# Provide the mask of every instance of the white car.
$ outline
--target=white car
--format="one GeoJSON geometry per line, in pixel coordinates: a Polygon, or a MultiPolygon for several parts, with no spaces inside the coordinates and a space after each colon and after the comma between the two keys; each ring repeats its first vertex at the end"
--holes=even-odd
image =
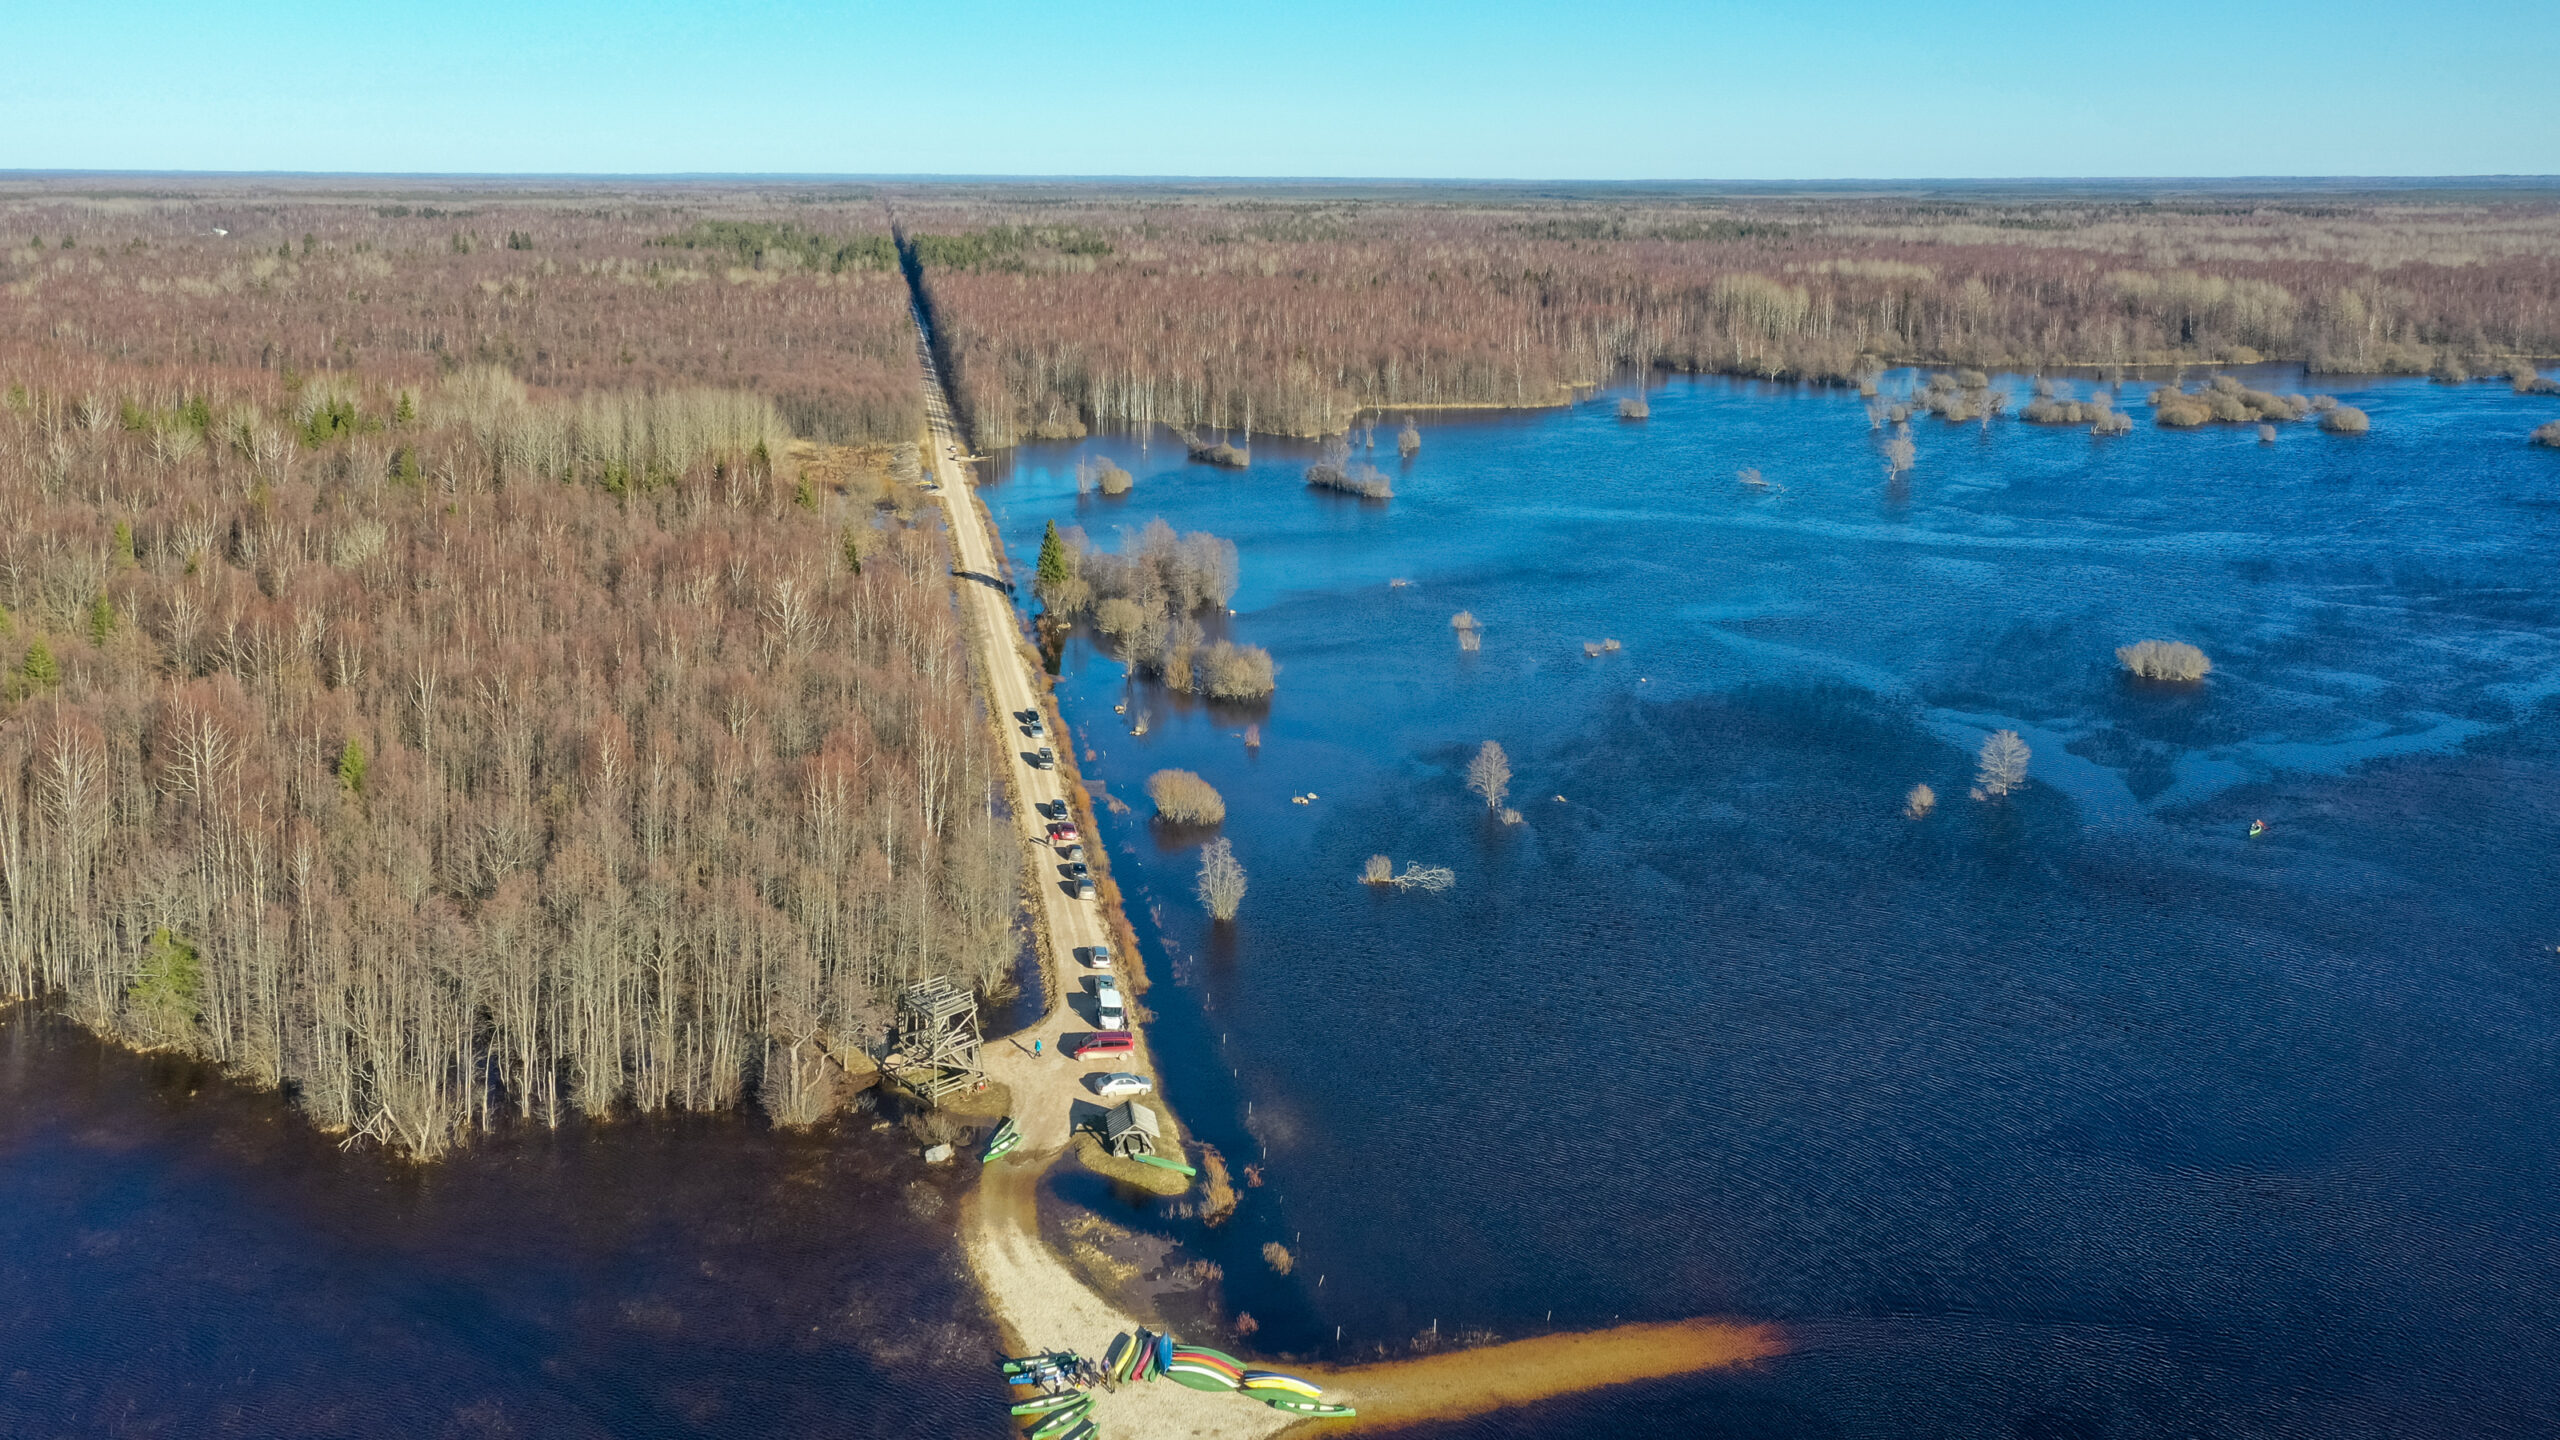
{"type": "Polygon", "coordinates": [[[1087,948],[1086,961],[1090,968],[1100,971],[1109,971],[1112,967],[1112,957],[1109,947],[1104,944],[1097,944],[1087,948]]]}
{"type": "Polygon", "coordinates": [[[1097,1016],[1100,1030],[1117,1031],[1127,1029],[1126,1017],[1115,993],[1110,999],[1099,1001],[1097,1016]]]}
{"type": "Polygon", "coordinates": [[[1097,1093],[1105,1097],[1118,1098],[1151,1094],[1153,1084],[1142,1076],[1129,1072],[1113,1072],[1100,1077],[1094,1087],[1097,1093]]]}
{"type": "Polygon", "coordinates": [[[1117,1008],[1121,1003],[1121,996],[1114,977],[1105,973],[1097,978],[1093,988],[1097,1002],[1103,1006],[1117,1008]]]}

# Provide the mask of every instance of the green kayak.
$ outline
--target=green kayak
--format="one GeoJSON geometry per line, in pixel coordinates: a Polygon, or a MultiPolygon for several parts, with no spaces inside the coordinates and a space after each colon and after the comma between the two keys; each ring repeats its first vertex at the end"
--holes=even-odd
{"type": "Polygon", "coordinates": [[[1196,1176],[1197,1172],[1195,1168],[1178,1161],[1149,1154],[1138,1154],[1127,1157],[1138,1162],[1177,1172],[1187,1176],[1196,1176]]]}
{"type": "Polygon", "coordinates": [[[1010,1412],[1017,1416],[1039,1415],[1073,1405],[1086,1398],[1083,1391],[1062,1391],[1052,1394],[1039,1396],[1011,1405],[1010,1412]]]}
{"type": "Polygon", "coordinates": [[[1248,1390],[1243,1393],[1275,1409],[1317,1418],[1350,1418],[1357,1414],[1355,1407],[1310,1399],[1292,1393],[1248,1390]]]}
{"type": "Polygon", "coordinates": [[[1063,1351],[1042,1354],[1007,1358],[1001,1361],[1001,1372],[1008,1375],[1023,1374],[1043,1369],[1062,1366],[1076,1357],[1063,1351]]]}
{"type": "Polygon", "coordinates": [[[1052,1414],[1029,1432],[1030,1440],[1055,1440],[1083,1422],[1093,1407],[1091,1396],[1079,1396],[1078,1403],[1052,1414]]]}

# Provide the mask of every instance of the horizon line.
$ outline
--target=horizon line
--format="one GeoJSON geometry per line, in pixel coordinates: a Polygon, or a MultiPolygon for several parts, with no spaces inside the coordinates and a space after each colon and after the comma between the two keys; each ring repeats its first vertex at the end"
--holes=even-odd
{"type": "Polygon", "coordinates": [[[713,182],[905,184],[1362,185],[1660,188],[1882,187],[2014,185],[2180,186],[2327,186],[2356,185],[2425,188],[2471,185],[2507,187],[2560,186],[2560,174],[2509,172],[2428,174],[1921,176],[1855,176],[1790,178],[1275,175],[1095,173],[741,171],[561,171],[209,169],[198,170],[97,167],[0,167],[0,181],[107,179],[636,182],[713,182]]]}

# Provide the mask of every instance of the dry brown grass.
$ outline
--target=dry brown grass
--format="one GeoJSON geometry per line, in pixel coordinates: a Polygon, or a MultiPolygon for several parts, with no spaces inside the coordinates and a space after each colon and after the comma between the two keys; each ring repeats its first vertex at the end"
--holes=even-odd
{"type": "Polygon", "coordinates": [[[1226,810],[1223,799],[1216,789],[1194,772],[1170,769],[1156,772],[1148,779],[1147,788],[1159,817],[1176,824],[1191,825],[1214,825],[1223,822],[1226,810]]]}
{"type": "Polygon", "coordinates": [[[1276,1240],[1263,1244],[1262,1253],[1267,1265],[1276,1273],[1284,1276],[1293,1272],[1294,1260],[1288,1249],[1276,1240]]]}
{"type": "Polygon", "coordinates": [[[1205,1224],[1215,1227],[1222,1224],[1232,1216],[1239,1202],[1239,1195],[1232,1183],[1228,1169],[1221,1152],[1214,1146],[1204,1143],[1200,1146],[1202,1154],[1201,1172],[1203,1195],[1199,1216],[1205,1224]]]}

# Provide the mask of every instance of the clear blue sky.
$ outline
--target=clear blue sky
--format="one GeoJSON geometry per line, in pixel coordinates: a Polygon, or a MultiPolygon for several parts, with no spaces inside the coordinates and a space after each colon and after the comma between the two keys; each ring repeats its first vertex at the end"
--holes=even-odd
{"type": "Polygon", "coordinates": [[[719,172],[1594,178],[2560,174],[2560,7],[2551,0],[2307,4],[1654,3],[1625,5],[1304,0],[1290,4],[924,1],[909,5],[569,0],[383,5],[204,0],[185,4],[15,0],[0,45],[0,168],[664,173],[719,172]]]}

